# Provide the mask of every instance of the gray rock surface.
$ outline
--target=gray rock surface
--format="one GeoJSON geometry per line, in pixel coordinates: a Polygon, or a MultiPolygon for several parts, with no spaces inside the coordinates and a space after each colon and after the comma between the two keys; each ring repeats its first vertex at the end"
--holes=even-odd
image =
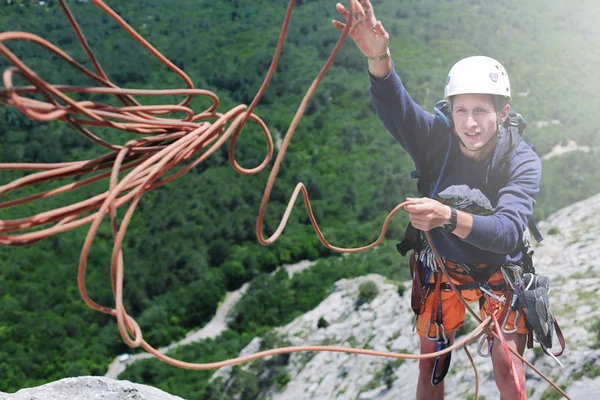
{"type": "Polygon", "coordinates": [[[0,400],[182,400],[180,397],[174,396],[155,388],[126,381],[119,381],[104,377],[86,376],[85,377],[67,378],[37,387],[33,388],[23,389],[13,394],[9,394],[0,392],[0,400]]]}

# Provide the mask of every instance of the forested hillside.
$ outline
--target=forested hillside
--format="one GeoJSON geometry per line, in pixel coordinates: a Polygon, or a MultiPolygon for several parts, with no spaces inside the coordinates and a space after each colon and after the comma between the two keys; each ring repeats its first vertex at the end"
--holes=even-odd
{"type": "MultiPolygon", "coordinates": [[[[284,263],[335,256],[320,244],[300,203],[280,241],[265,249],[256,242],[254,226],[268,171],[252,176],[240,176],[230,167],[225,148],[190,173],[143,197],[125,238],[125,305],[140,324],[147,340],[155,346],[165,345],[207,322],[226,293],[259,276],[248,296],[269,292],[271,297],[251,308],[259,321],[237,318],[227,335],[178,354],[189,362],[236,354],[256,333],[285,322],[319,302],[338,278],[376,271],[396,280],[406,273],[393,247],[407,219],[399,214],[387,234],[390,240],[379,250],[344,259],[342,267],[333,258],[293,283],[284,276],[264,276],[284,263]]],[[[597,94],[600,90],[600,76],[594,71],[600,60],[598,9],[591,0],[559,1],[424,0],[374,1],[376,13],[392,36],[390,47],[396,66],[413,98],[429,110],[442,95],[447,71],[458,58],[481,53],[500,59],[509,72],[515,97],[512,105],[528,119],[527,139],[533,141],[540,155],[566,139],[595,148],[598,137],[597,94]]],[[[348,40],[306,111],[282,166],[267,211],[266,233],[272,233],[298,180],[307,185],[314,210],[327,240],[343,248],[368,244],[378,236],[385,216],[408,195],[415,195],[414,183],[409,177],[413,162],[386,132],[374,114],[369,95],[365,59],[348,40]]],[[[113,319],[88,309],[80,299],[76,282],[77,264],[86,229],[81,228],[23,248],[0,248],[0,391],[12,391],[69,376],[104,373],[112,357],[129,350],[122,342],[113,319]]],[[[220,97],[220,112],[251,101],[269,66],[288,1],[282,0],[230,1],[134,0],[108,3],[159,50],[189,75],[197,87],[214,91],[220,97]]],[[[276,134],[284,135],[303,95],[334,46],[339,33],[329,22],[337,17],[333,0],[297,1],[277,73],[256,112],[276,134]]],[[[89,1],[68,2],[106,74],[119,86],[139,88],[182,88],[183,82],[156,60],[89,1]]],[[[33,122],[8,106],[0,106],[0,161],[5,162],[55,162],[88,159],[105,152],[64,124],[33,122]]],[[[544,175],[536,212],[538,219],[567,204],[600,192],[597,151],[575,152],[544,162],[544,175]]],[[[89,65],[56,1],[1,1],[0,30],[33,32],[66,50],[78,61],[89,65]]],[[[12,41],[4,43],[48,82],[59,84],[92,84],[51,54],[30,43],[12,41]]],[[[112,306],[110,280],[111,233],[108,221],[93,244],[87,279],[88,291],[101,304],[112,306]]],[[[136,373],[135,378],[192,399],[205,390],[206,373],[191,372],[160,365],[160,373],[136,373]],[[188,388],[177,379],[195,384],[188,388]]],[[[30,205],[0,210],[1,220],[20,218],[105,191],[109,183],[100,181],[95,187],[30,205]]],[[[267,149],[259,130],[249,126],[243,131],[235,156],[246,168],[259,164],[267,149]]],[[[131,137],[108,130],[96,130],[97,134],[114,143],[125,144],[131,137]]],[[[2,171],[0,184],[6,184],[22,174],[2,171]]],[[[46,189],[52,185],[8,195],[5,200],[46,189]]],[[[165,98],[142,98],[144,104],[164,103],[165,98]]],[[[201,100],[192,104],[198,111],[207,105],[201,100]]],[[[10,66],[0,57],[0,70],[10,66]]]]}

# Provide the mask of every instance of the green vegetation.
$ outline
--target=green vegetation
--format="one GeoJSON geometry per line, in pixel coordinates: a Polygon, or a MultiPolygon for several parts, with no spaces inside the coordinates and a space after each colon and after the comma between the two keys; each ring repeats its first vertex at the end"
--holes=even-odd
{"type": "Polygon", "coordinates": [[[600,318],[599,318],[592,324],[590,332],[592,332],[595,336],[595,340],[594,347],[596,348],[600,348],[600,318]]]}
{"type": "Polygon", "coordinates": [[[361,392],[366,392],[377,388],[383,385],[388,389],[392,388],[394,382],[397,378],[395,374],[395,370],[406,361],[402,359],[397,359],[385,363],[382,369],[377,371],[374,375],[372,380],[363,387],[361,388],[361,392]]]}
{"type": "Polygon", "coordinates": [[[378,294],[379,292],[377,285],[371,281],[367,281],[359,284],[359,298],[363,301],[367,303],[371,302],[378,294]]]}
{"type": "Polygon", "coordinates": [[[400,297],[404,297],[403,296],[407,289],[405,285],[403,283],[399,283],[401,284],[398,284],[397,292],[400,297]]]}
{"type": "Polygon", "coordinates": [[[590,360],[584,364],[581,370],[573,374],[570,378],[571,381],[575,381],[579,380],[584,376],[589,377],[587,378],[593,379],[600,376],[600,365],[597,365],[596,360],[590,360]]]}
{"type": "MultiPolygon", "coordinates": [[[[302,206],[293,212],[282,238],[267,249],[257,244],[253,229],[268,172],[246,177],[232,171],[224,148],[182,178],[143,197],[125,238],[125,304],[129,313],[140,323],[145,339],[155,346],[166,345],[208,322],[225,293],[249,281],[254,282],[236,309],[229,330],[220,337],[178,349],[171,356],[204,363],[234,356],[255,336],[263,334],[314,307],[328,294],[335,280],[375,272],[397,281],[407,280],[405,260],[400,261],[393,246],[402,233],[407,217],[401,213],[391,223],[384,244],[375,251],[339,258],[319,243],[302,206]],[[323,258],[314,268],[290,280],[282,273],[268,274],[284,263],[323,258]]],[[[379,17],[392,36],[390,46],[396,67],[413,98],[429,110],[442,95],[446,72],[457,59],[474,54],[487,54],[501,60],[510,73],[515,95],[513,105],[530,123],[525,135],[543,155],[562,140],[572,139],[582,146],[596,147],[598,127],[594,100],[600,90],[600,76],[595,73],[600,54],[589,49],[599,48],[598,8],[587,0],[544,0],[495,2],[491,0],[404,0],[397,2],[373,1],[379,17]]],[[[374,114],[368,92],[365,60],[352,43],[346,43],[322,85],[311,100],[283,163],[267,209],[265,233],[273,233],[297,181],[306,183],[316,216],[328,242],[344,247],[366,245],[377,237],[386,214],[406,197],[415,195],[414,182],[409,177],[413,162],[386,132],[374,114]]],[[[114,319],[88,309],[81,300],[76,285],[77,264],[86,230],[82,227],[24,248],[0,248],[0,391],[11,392],[69,376],[102,375],[115,355],[132,351],[122,343],[114,319]]],[[[221,102],[219,111],[250,103],[270,63],[287,0],[228,1],[138,0],[108,3],[159,50],[188,73],[197,87],[215,91],[221,102]]],[[[336,2],[298,0],[275,78],[256,111],[273,131],[285,133],[303,94],[337,41],[338,33],[330,24],[336,2]]],[[[71,7],[107,75],[119,86],[141,88],[180,88],[184,85],[90,2],[70,2],[71,7]]],[[[11,107],[0,107],[0,161],[5,162],[59,162],[89,159],[105,152],[64,124],[33,122],[11,107]]],[[[544,161],[544,173],[536,211],[537,220],[568,204],[600,192],[597,150],[587,153],[575,152],[544,161]]],[[[0,31],[25,31],[39,34],[89,66],[56,1],[49,0],[43,5],[22,0],[0,5],[0,31]]],[[[220,392],[207,384],[212,371],[185,371],[149,360],[133,364],[122,378],[154,385],[177,395],[194,398],[220,392]]],[[[113,305],[109,266],[112,243],[109,223],[104,223],[91,251],[86,284],[91,297],[102,305],[113,305]]],[[[87,80],[32,43],[10,41],[5,44],[47,81],[59,84],[91,84],[87,80]]],[[[108,182],[100,182],[92,188],[22,206],[0,210],[0,221],[20,218],[68,204],[106,190],[108,182]]],[[[259,164],[267,148],[257,129],[250,126],[243,131],[235,155],[245,167],[259,164]]],[[[250,395],[261,388],[251,370],[233,369],[242,377],[238,393],[250,395]]],[[[97,135],[121,145],[132,136],[99,129],[97,135]]],[[[2,202],[55,187],[54,183],[5,195],[2,202]]],[[[281,368],[270,381],[282,387],[288,378],[281,368]]],[[[180,101],[174,98],[140,98],[144,104],[180,101]]],[[[23,175],[3,170],[0,185],[23,175]]],[[[191,104],[197,112],[207,106],[204,99],[191,104]]],[[[0,58],[0,71],[10,65],[0,58]]]]}
{"type": "MultiPolygon", "coordinates": [[[[540,400],[558,400],[563,398],[563,395],[559,392],[553,387],[552,387],[550,388],[549,388],[541,394],[540,400]]],[[[563,391],[566,390],[566,389],[568,385],[565,383],[558,385],[563,391]]]]}
{"type": "Polygon", "coordinates": [[[320,317],[317,324],[317,329],[326,328],[330,325],[324,317],[320,317]]]}
{"type": "Polygon", "coordinates": [[[548,230],[548,234],[551,235],[556,235],[561,233],[561,232],[560,228],[556,227],[557,226],[553,226],[548,230]]]}
{"type": "MultiPolygon", "coordinates": [[[[468,400],[473,400],[475,399],[475,395],[474,394],[471,394],[467,395],[465,399],[468,400]]],[[[481,396],[478,396],[478,399],[481,400],[486,400],[486,398],[487,397],[479,395],[481,396]]]]}

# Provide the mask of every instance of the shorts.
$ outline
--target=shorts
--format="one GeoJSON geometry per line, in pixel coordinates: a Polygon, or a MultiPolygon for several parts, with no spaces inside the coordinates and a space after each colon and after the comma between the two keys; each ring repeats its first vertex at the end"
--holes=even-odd
{"type": "MultiPolygon", "coordinates": [[[[442,321],[446,334],[450,333],[461,327],[464,323],[466,309],[463,304],[453,290],[441,290],[440,292],[442,300],[442,321]]],[[[420,336],[426,336],[427,327],[432,317],[432,309],[434,306],[435,297],[433,287],[425,300],[422,311],[417,318],[416,330],[420,336]]],[[[479,289],[461,290],[461,294],[468,303],[478,301],[483,294],[479,289]]],[[[525,317],[520,305],[518,309],[519,315],[517,322],[517,331],[514,333],[527,334],[529,330],[526,324],[525,317]]],[[[504,321],[500,319],[500,313],[502,309],[502,303],[491,298],[492,307],[497,313],[498,322],[502,325],[504,321]]],[[[513,331],[514,327],[516,312],[510,311],[507,322],[504,328],[509,331],[513,331]]],[[[489,315],[489,307],[487,298],[480,310],[480,318],[485,319],[489,315]]],[[[431,323],[430,328],[429,337],[436,337],[435,324],[431,323]]],[[[502,297],[505,293],[501,291],[493,291],[498,297],[502,297]]],[[[445,276],[441,282],[446,282],[445,276]]],[[[503,282],[494,282],[494,284],[503,283],[503,282]]]]}

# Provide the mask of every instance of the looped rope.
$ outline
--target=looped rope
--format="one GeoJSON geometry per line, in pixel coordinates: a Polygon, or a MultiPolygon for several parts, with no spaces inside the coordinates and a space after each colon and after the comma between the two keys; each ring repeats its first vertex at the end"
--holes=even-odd
{"type": "MultiPolygon", "coordinates": [[[[239,105],[224,113],[217,112],[218,97],[208,90],[196,89],[188,76],[159,52],[101,0],[90,0],[112,18],[129,34],[185,82],[187,89],[154,90],[122,89],[112,83],[101,68],[76,21],[64,0],[58,1],[96,72],[82,66],[60,49],[39,36],[23,32],[0,32],[0,52],[15,66],[3,71],[4,89],[0,89],[0,102],[17,108],[28,117],[40,121],[62,120],[83,135],[112,152],[91,160],[50,164],[28,163],[0,163],[0,170],[39,171],[0,186],[0,197],[17,189],[52,180],[97,174],[47,191],[1,203],[0,208],[6,208],[57,195],[109,178],[109,189],[84,201],[16,220],[0,220],[0,244],[11,246],[29,245],[52,235],[84,225],[91,224],[83,246],[79,262],[78,285],[83,300],[92,309],[115,316],[122,339],[131,347],[141,347],[161,360],[176,367],[197,370],[213,369],[274,355],[305,351],[331,351],[409,359],[435,358],[462,346],[475,370],[477,399],[479,381],[475,365],[466,347],[490,329],[491,317],[481,321],[465,302],[467,308],[479,322],[478,327],[460,341],[439,352],[427,354],[404,354],[328,346],[300,346],[275,349],[214,363],[190,363],[174,359],[161,353],[146,342],[136,321],[128,315],[122,301],[124,267],[122,245],[126,230],[138,202],[145,193],[176,179],[206,159],[230,138],[229,158],[233,168],[244,175],[263,171],[273,156],[273,142],[268,126],[253,112],[275,72],[295,1],[289,2],[271,65],[265,78],[250,106],[239,105]],[[111,259],[111,271],[115,308],[99,305],[88,296],[85,286],[85,273],[89,251],[99,226],[109,213],[115,243],[111,259]],[[27,40],[42,46],[101,86],[89,87],[47,84],[3,44],[12,40],[27,40]],[[235,161],[234,151],[237,138],[249,119],[257,123],[267,139],[267,155],[257,167],[245,169],[235,161]],[[108,127],[145,136],[130,141],[122,145],[107,142],[90,131],[87,127],[108,127]],[[115,96],[124,106],[117,107],[91,101],[74,101],[67,93],[107,94],[115,96]],[[185,99],[176,105],[143,106],[132,96],[161,96],[184,95],[185,99]],[[213,104],[197,115],[187,106],[197,96],[209,98],[213,104]],[[28,81],[31,86],[15,87],[11,81],[16,74],[28,81]],[[119,225],[117,220],[116,209],[130,203],[119,225]],[[181,163],[191,160],[194,155],[198,157],[178,171],[165,176],[181,163]],[[184,113],[186,117],[180,120],[163,117],[176,112],[184,113]],[[47,101],[36,100],[24,96],[31,93],[41,94],[47,101]],[[119,173],[128,173],[119,180],[119,173]]],[[[270,174],[262,199],[255,231],[262,245],[272,244],[282,233],[297,197],[301,191],[312,224],[319,239],[328,249],[340,252],[360,252],[376,247],[382,240],[391,219],[406,203],[396,206],[385,219],[379,238],[371,244],[357,248],[344,248],[333,246],[326,241],[313,214],[307,190],[301,182],[297,184],[278,227],[270,237],[264,238],[262,230],[264,214],[276,176],[290,141],[311,97],[339,51],[352,25],[350,19],[329,58],[307,91],[288,129],[270,174]]],[[[524,360],[533,369],[568,398],[560,388],[524,360]]],[[[351,0],[349,13],[354,13],[354,4],[351,0]]],[[[450,280],[451,287],[463,300],[450,280]]]]}

